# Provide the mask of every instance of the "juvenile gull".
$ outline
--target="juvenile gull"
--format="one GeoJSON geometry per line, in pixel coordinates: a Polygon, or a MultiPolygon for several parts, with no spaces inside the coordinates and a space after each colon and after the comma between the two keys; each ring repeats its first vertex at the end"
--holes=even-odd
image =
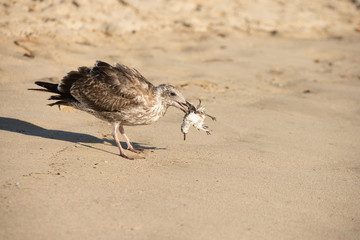
{"type": "Polygon", "coordinates": [[[127,143],[127,149],[134,152],[139,152],[131,144],[129,139],[125,133],[124,126],[147,125],[156,121],[165,114],[168,107],[173,106],[178,108],[186,113],[188,104],[184,97],[178,89],[173,86],[165,84],[155,86],[151,83],[136,70],[117,63],[112,66],[109,64],[101,61],[97,61],[93,68],[84,67],[79,67],[77,71],[71,71],[57,84],[38,81],[34,83],[46,89],[37,89],[58,94],[50,97],[49,100],[58,100],[48,105],[62,105],[71,106],[83,111],[90,113],[96,117],[113,124],[113,129],[112,134],[119,149],[120,155],[125,158],[131,159],[125,152],[121,146],[117,134],[117,128],[127,143]]]}

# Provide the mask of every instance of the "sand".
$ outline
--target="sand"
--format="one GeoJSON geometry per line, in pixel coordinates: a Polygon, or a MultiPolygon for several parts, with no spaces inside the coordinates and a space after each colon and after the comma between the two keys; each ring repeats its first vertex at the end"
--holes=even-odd
{"type": "Polygon", "coordinates": [[[88,4],[84,1],[13,1],[1,4],[0,33],[0,239],[290,239],[360,239],[360,32],[360,15],[356,3],[345,1],[233,1],[223,5],[223,1],[159,1],[152,2],[131,1],[112,1],[88,4]],[[119,62],[136,68],[154,84],[168,83],[178,86],[186,97],[195,104],[201,98],[208,113],[217,117],[216,123],[206,118],[206,123],[212,131],[211,136],[191,128],[184,142],[180,128],[184,113],[171,107],[163,119],[151,126],[125,127],[126,132],[135,145],[147,148],[145,159],[127,160],[118,156],[118,150],[111,136],[111,126],[85,113],[66,108],[47,107],[48,93],[29,91],[35,80],[57,81],[68,72],[82,65],[92,66],[99,59],[112,63],[119,62]],[[14,44],[15,39],[30,50],[34,58],[24,56],[25,49],[14,44]]]}

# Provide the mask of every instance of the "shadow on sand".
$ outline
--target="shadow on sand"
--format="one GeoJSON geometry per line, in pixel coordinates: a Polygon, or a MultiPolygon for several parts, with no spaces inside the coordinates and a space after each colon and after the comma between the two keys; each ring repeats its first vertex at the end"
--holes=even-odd
{"type": "MultiPolygon", "coordinates": [[[[108,153],[112,153],[105,150],[99,149],[95,147],[85,144],[86,143],[108,143],[116,147],[115,141],[104,138],[101,139],[87,134],[58,130],[46,129],[31,123],[17,119],[4,117],[0,117],[0,130],[18,133],[31,136],[43,137],[44,138],[64,141],[76,143],[86,147],[103,151],[108,153]]],[[[166,148],[160,148],[154,147],[144,146],[140,143],[132,142],[134,147],[152,150],[163,150],[166,148]]],[[[122,147],[126,149],[126,142],[121,142],[122,147]]]]}

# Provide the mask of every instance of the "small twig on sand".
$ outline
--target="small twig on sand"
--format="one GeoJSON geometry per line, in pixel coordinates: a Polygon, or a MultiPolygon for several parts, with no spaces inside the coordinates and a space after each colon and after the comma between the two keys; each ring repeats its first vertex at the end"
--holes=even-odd
{"type": "Polygon", "coordinates": [[[23,42],[27,42],[35,44],[39,43],[38,42],[31,40],[16,40],[15,39],[14,44],[24,49],[25,51],[24,56],[31,57],[29,58],[33,58],[35,57],[33,53],[30,49],[20,43],[23,42]]]}

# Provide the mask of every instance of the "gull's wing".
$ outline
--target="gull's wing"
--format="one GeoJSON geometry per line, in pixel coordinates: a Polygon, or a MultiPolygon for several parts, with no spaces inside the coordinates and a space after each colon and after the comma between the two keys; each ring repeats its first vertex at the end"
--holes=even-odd
{"type": "MultiPolygon", "coordinates": [[[[118,64],[112,66],[104,62],[97,62],[93,68],[88,71],[71,84],[70,93],[83,107],[98,111],[105,111],[109,112],[114,111],[118,111],[127,107],[133,107],[141,105],[145,105],[152,100],[154,86],[140,74],[137,70],[118,64]]],[[[71,71],[67,77],[71,80],[71,71]]],[[[80,73],[81,67],[79,69],[78,75],[80,73]]]]}

